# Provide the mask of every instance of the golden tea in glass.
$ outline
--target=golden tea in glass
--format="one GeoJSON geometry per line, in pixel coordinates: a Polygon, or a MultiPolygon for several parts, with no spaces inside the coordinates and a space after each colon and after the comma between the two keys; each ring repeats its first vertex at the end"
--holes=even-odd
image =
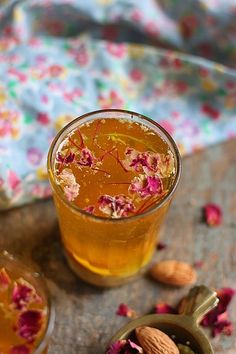
{"type": "Polygon", "coordinates": [[[48,155],[48,170],[51,183],[61,231],[62,240],[67,258],[72,269],[84,280],[99,286],[115,286],[126,282],[142,271],[149,261],[155,248],[159,229],[162,224],[174,191],[178,183],[180,172],[180,157],[175,143],[165,130],[151,120],[137,113],[119,110],[103,110],[90,113],[76,119],[64,128],[53,141],[48,155]]]}
{"type": "Polygon", "coordinates": [[[20,262],[4,251],[0,256],[0,347],[0,354],[47,354],[48,341],[51,334],[54,323],[54,313],[51,307],[47,291],[43,282],[39,274],[30,270],[20,262]]]}

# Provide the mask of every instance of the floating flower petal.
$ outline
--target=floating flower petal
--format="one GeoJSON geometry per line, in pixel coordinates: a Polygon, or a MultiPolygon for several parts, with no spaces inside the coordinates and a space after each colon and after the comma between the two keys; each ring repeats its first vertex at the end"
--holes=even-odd
{"type": "Polygon", "coordinates": [[[210,203],[204,206],[204,211],[205,219],[206,223],[210,226],[218,226],[222,224],[222,211],[219,205],[210,203]]]}
{"type": "Polygon", "coordinates": [[[61,185],[64,191],[65,195],[68,200],[69,201],[73,201],[79,194],[80,188],[80,184],[76,182],[75,176],[74,175],[71,169],[64,169],[59,175],[61,185]]]}
{"type": "Polygon", "coordinates": [[[124,166],[129,170],[134,170],[137,172],[143,172],[147,175],[159,174],[162,177],[168,177],[175,172],[175,163],[173,154],[170,150],[167,154],[161,154],[149,151],[144,152],[140,152],[136,150],[131,148],[127,148],[125,152],[125,158],[123,161],[124,166]]]}
{"type": "Polygon", "coordinates": [[[65,186],[64,188],[64,192],[67,199],[67,200],[71,202],[72,201],[79,195],[80,186],[77,182],[76,184],[73,184],[69,186],[65,186]]]}
{"type": "Polygon", "coordinates": [[[161,179],[157,176],[153,176],[139,175],[138,177],[134,177],[129,188],[129,192],[132,193],[137,193],[141,198],[145,198],[151,196],[157,195],[161,195],[163,192],[163,187],[161,179]]]}
{"type": "Polygon", "coordinates": [[[61,182],[62,183],[68,186],[76,184],[76,180],[74,175],[71,169],[64,169],[59,175],[58,177],[60,178],[61,182]]]}
{"type": "Polygon", "coordinates": [[[43,312],[39,310],[29,310],[22,312],[19,317],[16,325],[16,329],[19,336],[25,339],[28,343],[32,343],[35,340],[41,329],[43,324],[43,312]]]}
{"type": "Polygon", "coordinates": [[[35,288],[29,283],[25,280],[21,278],[15,282],[13,287],[12,294],[12,302],[13,308],[18,309],[16,310],[21,310],[27,306],[28,304],[33,303],[33,302],[38,303],[42,301],[41,297],[37,294],[35,288]]]}
{"type": "Polygon", "coordinates": [[[84,208],[84,209],[87,213],[92,214],[94,213],[95,207],[94,205],[91,205],[84,208]]]}
{"type": "Polygon", "coordinates": [[[10,350],[9,354],[29,354],[31,352],[29,347],[28,347],[25,345],[17,345],[13,347],[10,350]]]}
{"type": "Polygon", "coordinates": [[[77,163],[81,166],[86,166],[90,167],[95,165],[96,161],[96,159],[92,153],[88,148],[82,148],[80,158],[77,163]]]}
{"type": "Polygon", "coordinates": [[[128,216],[128,213],[133,212],[135,208],[131,199],[124,195],[108,196],[110,195],[103,195],[98,199],[99,208],[102,212],[108,215],[113,218],[117,218],[124,217],[128,216]]]}

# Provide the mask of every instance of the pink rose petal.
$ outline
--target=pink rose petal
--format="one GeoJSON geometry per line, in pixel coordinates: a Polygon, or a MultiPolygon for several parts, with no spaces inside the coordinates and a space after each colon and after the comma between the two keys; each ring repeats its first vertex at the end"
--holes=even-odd
{"type": "Polygon", "coordinates": [[[64,188],[64,192],[66,197],[69,202],[74,201],[74,200],[79,194],[80,186],[77,182],[76,184],[74,184],[70,186],[65,186],[64,188]]]}
{"type": "Polygon", "coordinates": [[[96,161],[96,159],[92,153],[88,148],[83,148],[80,153],[81,153],[80,158],[77,162],[80,166],[86,166],[90,167],[94,165],[96,161]]]}
{"type": "Polygon", "coordinates": [[[94,213],[95,207],[94,205],[91,205],[84,208],[84,209],[87,213],[92,214],[94,213]]]}
{"type": "Polygon", "coordinates": [[[36,338],[40,331],[42,327],[43,321],[43,312],[39,310],[28,310],[21,313],[20,313],[16,326],[16,330],[19,336],[25,339],[28,343],[32,343],[36,338]]]}
{"type": "Polygon", "coordinates": [[[227,308],[236,292],[234,289],[230,288],[223,288],[217,291],[217,295],[219,299],[219,302],[216,308],[215,308],[205,315],[201,323],[202,326],[209,327],[211,328],[213,337],[221,333],[228,335],[231,335],[233,327],[228,315],[227,308]]]}
{"type": "Polygon", "coordinates": [[[128,339],[129,340],[122,340],[112,343],[106,352],[106,354],[142,354],[144,353],[142,348],[135,343],[128,339]]]}
{"type": "Polygon", "coordinates": [[[108,349],[107,348],[106,354],[119,354],[121,353],[121,349],[123,349],[125,344],[126,344],[126,340],[119,340],[119,341],[112,343],[108,349]]]}
{"type": "Polygon", "coordinates": [[[13,287],[12,294],[12,304],[15,309],[20,310],[24,309],[27,305],[36,302],[34,303],[39,303],[42,301],[41,297],[37,294],[35,289],[31,284],[24,280],[24,279],[21,278],[15,282],[13,287]]]}
{"type": "Polygon", "coordinates": [[[113,218],[117,218],[124,217],[128,216],[128,213],[133,212],[135,208],[131,199],[124,195],[108,196],[110,195],[101,195],[98,201],[99,207],[99,208],[102,212],[112,217],[113,218]]]}
{"type": "Polygon", "coordinates": [[[30,348],[25,345],[17,345],[13,347],[10,350],[9,354],[29,354],[31,352],[30,348]]]}
{"type": "Polygon", "coordinates": [[[161,195],[163,191],[163,187],[161,179],[157,176],[153,176],[139,175],[138,177],[134,177],[134,178],[131,182],[129,189],[130,194],[131,193],[137,193],[141,198],[145,198],[147,197],[157,195],[155,196],[161,195]]]}

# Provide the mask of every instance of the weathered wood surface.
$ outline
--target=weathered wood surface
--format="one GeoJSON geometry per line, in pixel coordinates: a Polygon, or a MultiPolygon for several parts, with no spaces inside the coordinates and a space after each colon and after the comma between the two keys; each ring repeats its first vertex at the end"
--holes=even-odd
{"type": "MultiPolygon", "coordinates": [[[[49,354],[104,354],[105,344],[116,330],[129,320],[115,315],[118,304],[122,302],[127,303],[140,314],[148,313],[157,301],[164,301],[174,305],[181,296],[186,293],[188,289],[178,289],[165,286],[155,283],[145,276],[134,282],[123,287],[109,290],[101,290],[88,285],[76,278],[66,264],[59,239],[59,232],[53,202],[51,200],[41,202],[11,211],[2,213],[0,217],[0,249],[4,248],[17,255],[23,255],[26,260],[32,258],[46,275],[48,284],[56,306],[56,322],[49,354]]],[[[202,269],[198,270],[199,277],[198,282],[216,288],[224,286],[236,286],[236,152],[236,139],[224,144],[216,146],[190,157],[185,158],[183,164],[183,173],[179,189],[168,216],[162,235],[162,241],[168,244],[167,249],[155,252],[154,259],[168,259],[172,258],[192,263],[199,260],[205,261],[202,269]],[[208,228],[201,220],[202,213],[201,208],[208,201],[217,202],[222,206],[224,213],[224,222],[222,226],[217,228],[208,228]]],[[[236,354],[236,337],[235,333],[230,337],[222,337],[212,340],[216,353],[236,354]]],[[[231,317],[236,325],[236,301],[234,300],[230,308],[231,317]]]]}

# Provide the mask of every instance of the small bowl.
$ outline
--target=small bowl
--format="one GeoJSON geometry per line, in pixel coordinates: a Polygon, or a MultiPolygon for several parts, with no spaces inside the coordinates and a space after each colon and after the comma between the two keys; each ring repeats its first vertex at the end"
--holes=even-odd
{"type": "Polygon", "coordinates": [[[180,314],[175,315],[169,314],[160,315],[158,314],[154,314],[143,316],[132,321],[120,329],[110,340],[110,344],[119,340],[131,338],[133,337],[135,328],[140,327],[147,326],[156,328],[164,332],[172,338],[175,342],[189,347],[197,354],[214,354],[213,349],[207,337],[199,326],[199,324],[204,315],[216,306],[217,306],[218,302],[217,294],[206,286],[202,285],[200,286],[196,286],[191,289],[180,305],[180,314]]]}

